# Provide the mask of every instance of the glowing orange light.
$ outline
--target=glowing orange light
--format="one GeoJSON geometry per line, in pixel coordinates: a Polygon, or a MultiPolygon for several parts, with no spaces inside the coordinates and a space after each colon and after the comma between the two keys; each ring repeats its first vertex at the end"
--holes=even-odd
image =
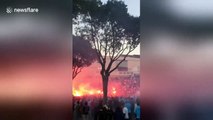
{"type": "Polygon", "coordinates": [[[90,95],[99,95],[104,93],[100,90],[94,89],[87,86],[81,85],[77,87],[79,88],[78,89],[74,88],[73,91],[73,96],[77,96],[77,97],[81,96],[90,95]]]}
{"type": "MultiPolygon", "coordinates": [[[[102,86],[100,85],[96,85],[96,83],[92,83],[93,82],[89,83],[81,82],[81,83],[77,81],[75,82],[77,83],[73,84],[73,96],[79,97],[84,96],[97,96],[101,97],[103,94],[102,86]],[[94,84],[94,86],[92,85],[94,84]]],[[[108,96],[120,96],[124,93],[118,90],[122,89],[122,86],[119,84],[115,82],[111,82],[113,83],[110,83],[108,90],[109,90],[108,92],[108,96]]]]}
{"type": "MultiPolygon", "coordinates": [[[[81,85],[77,88],[79,89],[74,88],[76,89],[73,89],[73,96],[77,96],[78,97],[88,95],[93,95],[98,96],[103,94],[103,91],[96,89],[91,88],[87,86],[81,85]]],[[[117,92],[115,87],[110,88],[113,90],[110,92],[109,91],[109,95],[117,95],[117,92]]]]}
{"type": "Polygon", "coordinates": [[[101,94],[101,91],[99,90],[96,92],[99,94],[101,94]]]}
{"type": "Polygon", "coordinates": [[[76,90],[74,90],[73,93],[73,95],[78,97],[82,96],[82,93],[76,90]]]}
{"type": "Polygon", "coordinates": [[[112,90],[112,94],[115,95],[117,93],[115,88],[113,86],[112,90]]]}
{"type": "Polygon", "coordinates": [[[93,91],[89,91],[89,94],[92,95],[95,93],[93,91]]]}

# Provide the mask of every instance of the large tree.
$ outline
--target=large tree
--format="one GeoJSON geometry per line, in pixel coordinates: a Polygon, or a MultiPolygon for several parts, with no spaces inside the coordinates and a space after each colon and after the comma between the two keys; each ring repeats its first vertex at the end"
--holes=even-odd
{"type": "Polygon", "coordinates": [[[72,77],[73,79],[80,73],[83,68],[88,66],[92,64],[96,59],[97,57],[95,53],[95,50],[94,50],[89,42],[89,41],[84,40],[82,37],[76,36],[73,35],[73,47],[74,45],[73,50],[73,66],[72,70],[73,72],[72,77]]]}
{"type": "MultiPolygon", "coordinates": [[[[97,58],[95,51],[92,47],[90,42],[85,40],[82,36],[76,36],[76,31],[73,31],[73,68],[73,73],[72,75],[73,79],[79,74],[84,67],[87,67],[93,63],[97,58]]],[[[73,9],[72,13],[73,19],[73,27],[76,28],[79,24],[77,20],[77,17],[81,16],[85,16],[88,12],[95,10],[94,8],[98,8],[96,7],[100,5],[98,4],[101,4],[100,0],[73,0],[73,9]],[[94,9],[91,9],[92,8],[94,9]]]]}
{"type": "Polygon", "coordinates": [[[105,103],[107,101],[108,87],[109,78],[111,73],[117,69],[122,62],[126,60],[126,58],[138,45],[140,43],[139,38],[139,17],[134,17],[128,14],[127,10],[127,6],[121,1],[114,0],[110,0],[105,4],[100,4],[93,8],[85,14],[78,17],[78,23],[83,23],[76,26],[76,34],[82,36],[91,43],[93,47],[96,51],[98,61],[101,66],[101,70],[100,73],[102,77],[103,87],[103,97],[105,103]]]}

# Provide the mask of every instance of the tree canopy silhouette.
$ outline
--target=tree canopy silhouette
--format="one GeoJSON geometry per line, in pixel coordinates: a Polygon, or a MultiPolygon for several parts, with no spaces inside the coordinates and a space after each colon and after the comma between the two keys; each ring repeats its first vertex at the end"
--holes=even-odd
{"type": "MultiPolygon", "coordinates": [[[[84,67],[88,67],[90,65],[95,61],[97,57],[95,53],[95,51],[92,47],[91,43],[90,42],[85,40],[82,36],[77,36],[75,35],[77,34],[73,35],[73,70],[72,75],[73,79],[79,74],[84,67]]],[[[86,15],[89,11],[93,10],[90,8],[98,8],[96,7],[100,5],[98,4],[101,4],[100,0],[73,0],[73,9],[72,13],[73,19],[73,26],[74,28],[76,24],[78,24],[76,20],[78,19],[75,19],[79,16],[86,15]]]]}
{"type": "Polygon", "coordinates": [[[77,36],[73,36],[73,47],[74,45],[73,50],[73,72],[72,77],[73,79],[80,73],[83,68],[88,66],[92,64],[96,59],[96,56],[94,48],[93,50],[90,43],[88,43],[90,42],[85,40],[81,37],[77,36]]]}
{"type": "Polygon", "coordinates": [[[99,6],[103,4],[102,3],[100,0],[73,0],[73,13],[72,11],[73,18],[76,18],[79,14],[83,15],[81,14],[87,14],[89,12],[96,11],[99,6]]]}

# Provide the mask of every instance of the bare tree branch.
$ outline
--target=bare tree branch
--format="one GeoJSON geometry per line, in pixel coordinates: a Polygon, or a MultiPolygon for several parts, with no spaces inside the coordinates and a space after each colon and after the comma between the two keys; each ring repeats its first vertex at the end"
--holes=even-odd
{"type": "Polygon", "coordinates": [[[109,71],[110,74],[119,67],[119,66],[122,62],[126,60],[126,58],[129,54],[130,53],[134,50],[135,49],[128,51],[128,52],[125,56],[124,54],[124,58],[113,68],[109,71]]]}
{"type": "Polygon", "coordinates": [[[72,77],[73,79],[82,71],[83,67],[79,67],[75,66],[73,69],[73,75],[72,73],[73,76],[72,77]]]}

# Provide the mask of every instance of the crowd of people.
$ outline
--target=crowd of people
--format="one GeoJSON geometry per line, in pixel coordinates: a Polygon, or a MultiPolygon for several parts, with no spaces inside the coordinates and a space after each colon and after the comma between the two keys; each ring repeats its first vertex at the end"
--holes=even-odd
{"type": "Polygon", "coordinates": [[[110,97],[106,103],[103,102],[101,98],[95,97],[75,97],[74,100],[73,110],[74,112],[74,120],[140,120],[141,116],[141,110],[140,103],[139,99],[132,97],[133,98],[115,97],[110,97]]]}

